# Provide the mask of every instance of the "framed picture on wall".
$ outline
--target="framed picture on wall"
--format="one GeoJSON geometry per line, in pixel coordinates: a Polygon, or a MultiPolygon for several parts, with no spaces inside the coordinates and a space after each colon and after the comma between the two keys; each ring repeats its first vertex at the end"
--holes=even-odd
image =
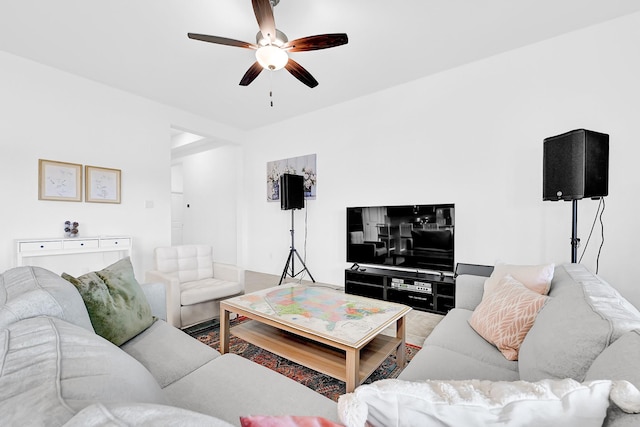
{"type": "Polygon", "coordinates": [[[71,201],[78,202],[82,201],[82,165],[79,164],[39,159],[39,200],[71,201]]]}
{"type": "Polygon", "coordinates": [[[115,169],[91,166],[85,166],[85,199],[87,202],[108,203],[121,203],[121,170],[115,169]]]}
{"type": "Polygon", "coordinates": [[[271,202],[280,201],[280,195],[279,182],[281,174],[295,174],[303,176],[304,196],[305,199],[316,199],[317,176],[316,161],[316,154],[311,154],[292,158],[267,162],[267,174],[266,178],[267,186],[267,201],[271,202]]]}

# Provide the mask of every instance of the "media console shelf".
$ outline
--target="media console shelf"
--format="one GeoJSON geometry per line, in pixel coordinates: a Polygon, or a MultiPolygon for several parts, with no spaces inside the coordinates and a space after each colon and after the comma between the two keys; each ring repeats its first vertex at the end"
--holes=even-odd
{"type": "Polygon", "coordinates": [[[345,293],[400,303],[408,305],[415,309],[441,314],[445,314],[455,306],[455,277],[425,273],[373,268],[357,269],[345,269],[345,293]]]}

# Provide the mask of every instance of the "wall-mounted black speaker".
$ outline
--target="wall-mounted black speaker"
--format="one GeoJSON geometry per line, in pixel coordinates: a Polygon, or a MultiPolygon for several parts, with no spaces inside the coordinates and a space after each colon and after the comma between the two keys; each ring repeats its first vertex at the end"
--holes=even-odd
{"type": "Polygon", "coordinates": [[[304,179],[302,175],[284,174],[280,178],[280,190],[281,210],[301,209],[304,208],[304,179]]]}
{"type": "Polygon", "coordinates": [[[578,129],[563,134],[543,139],[543,200],[575,200],[585,198],[600,198],[608,195],[609,143],[609,135],[584,129],[578,129]]]}

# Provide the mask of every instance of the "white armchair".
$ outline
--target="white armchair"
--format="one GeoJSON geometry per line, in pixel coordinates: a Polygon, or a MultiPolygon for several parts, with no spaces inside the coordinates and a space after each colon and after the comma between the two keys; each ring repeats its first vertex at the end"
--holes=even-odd
{"type": "Polygon", "coordinates": [[[167,322],[178,328],[185,328],[218,317],[220,313],[219,304],[221,300],[244,293],[244,285],[241,281],[240,269],[232,265],[213,262],[211,246],[202,245],[181,245],[183,246],[161,247],[155,249],[155,270],[147,271],[145,279],[148,282],[163,282],[166,287],[166,308],[167,322]]]}

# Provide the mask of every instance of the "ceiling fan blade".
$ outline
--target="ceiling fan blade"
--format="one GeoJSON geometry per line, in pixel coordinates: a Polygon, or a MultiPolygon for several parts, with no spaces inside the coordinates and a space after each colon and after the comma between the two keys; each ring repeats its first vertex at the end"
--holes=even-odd
{"type": "Polygon", "coordinates": [[[242,41],[222,37],[207,35],[200,34],[188,33],[188,37],[191,39],[212,43],[223,45],[245,48],[257,50],[258,46],[254,44],[242,41]]]}
{"type": "Polygon", "coordinates": [[[247,71],[242,78],[239,84],[239,85],[243,86],[247,86],[254,81],[256,77],[260,74],[263,69],[263,67],[256,61],[247,71]]]}
{"type": "Polygon", "coordinates": [[[265,39],[269,39],[273,43],[276,39],[276,29],[274,16],[270,0],[251,0],[260,31],[265,39]]]}
{"type": "Polygon", "coordinates": [[[348,43],[348,37],[346,33],[337,33],[333,34],[327,34],[311,36],[297,39],[287,42],[282,48],[290,52],[297,52],[324,49],[343,45],[348,43]]]}
{"type": "Polygon", "coordinates": [[[293,76],[306,85],[311,88],[315,88],[318,84],[317,80],[305,69],[290,57],[285,67],[285,69],[290,72],[293,76]]]}

